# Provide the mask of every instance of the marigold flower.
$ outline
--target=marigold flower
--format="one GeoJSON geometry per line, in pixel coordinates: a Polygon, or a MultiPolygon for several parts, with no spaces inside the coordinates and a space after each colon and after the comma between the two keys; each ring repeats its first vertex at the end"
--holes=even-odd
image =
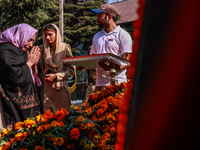
{"type": "Polygon", "coordinates": [[[79,106],[75,106],[74,109],[75,110],[80,111],[81,110],[79,106]]]}
{"type": "Polygon", "coordinates": [[[67,149],[74,149],[74,144],[72,143],[66,143],[64,147],[67,149]]]}
{"type": "Polygon", "coordinates": [[[39,125],[37,129],[36,129],[38,133],[42,133],[44,131],[44,127],[40,125],[40,127],[39,125]]]}
{"type": "Polygon", "coordinates": [[[56,146],[60,146],[64,144],[64,139],[61,137],[55,137],[57,138],[53,138],[53,144],[56,146]]]}
{"type": "Polygon", "coordinates": [[[46,150],[46,148],[42,146],[36,145],[38,146],[35,146],[34,150],[46,150]]]}
{"type": "Polygon", "coordinates": [[[110,129],[110,133],[113,134],[116,132],[116,128],[115,127],[111,127],[110,129]]]}
{"type": "Polygon", "coordinates": [[[45,115],[40,115],[36,116],[36,121],[38,122],[42,121],[40,122],[45,123],[48,121],[48,117],[45,115]]]}
{"type": "Polygon", "coordinates": [[[93,93],[91,93],[90,97],[89,95],[89,100],[95,103],[97,102],[97,94],[93,93]]]}
{"type": "Polygon", "coordinates": [[[100,108],[101,109],[98,109],[96,113],[97,113],[97,116],[99,116],[103,115],[104,111],[104,110],[100,108]]]}
{"type": "Polygon", "coordinates": [[[6,142],[4,146],[4,148],[5,150],[11,147],[11,142],[6,142]]]}
{"type": "Polygon", "coordinates": [[[117,118],[112,115],[108,115],[106,118],[109,123],[111,123],[117,121],[117,118]]]}
{"type": "Polygon", "coordinates": [[[7,129],[5,129],[2,131],[3,135],[4,136],[8,134],[10,134],[8,133],[12,130],[5,128],[7,129]]]}
{"type": "Polygon", "coordinates": [[[108,108],[109,108],[107,104],[104,104],[102,107],[105,112],[108,108]]]}
{"type": "Polygon", "coordinates": [[[45,117],[46,115],[49,120],[53,118],[54,118],[54,114],[52,113],[50,109],[49,109],[44,112],[45,117]]]}
{"type": "Polygon", "coordinates": [[[102,135],[102,139],[109,140],[111,139],[111,134],[107,132],[106,132],[102,135]]]}
{"type": "Polygon", "coordinates": [[[28,118],[28,119],[25,120],[24,123],[26,127],[30,128],[35,125],[36,125],[36,122],[35,121],[28,118]]]}
{"type": "Polygon", "coordinates": [[[50,125],[52,127],[63,127],[64,125],[65,124],[61,121],[59,121],[53,120],[50,125]]]}
{"type": "Polygon", "coordinates": [[[14,126],[15,130],[18,130],[24,127],[24,123],[22,122],[17,122],[17,124],[16,122],[14,126]]]}
{"type": "Polygon", "coordinates": [[[92,128],[96,125],[94,123],[86,123],[87,128],[92,128]]]}
{"type": "Polygon", "coordinates": [[[11,144],[13,144],[16,140],[17,139],[13,138],[10,140],[11,144]]]}
{"type": "Polygon", "coordinates": [[[57,110],[55,113],[55,118],[56,120],[61,121],[65,118],[65,114],[64,111],[57,110]]]}
{"type": "Polygon", "coordinates": [[[15,134],[15,137],[17,141],[22,141],[23,139],[23,133],[22,133],[18,132],[20,133],[15,134]]]}
{"type": "Polygon", "coordinates": [[[73,128],[70,132],[70,138],[73,139],[78,139],[80,135],[80,130],[79,132],[78,128],[73,128]]]}
{"type": "Polygon", "coordinates": [[[46,130],[50,128],[51,127],[50,124],[44,124],[43,126],[45,129],[46,130]]]}
{"type": "Polygon", "coordinates": [[[59,111],[64,112],[65,116],[68,116],[69,113],[68,112],[65,108],[61,108],[61,110],[59,111]]]}
{"type": "Polygon", "coordinates": [[[57,110],[55,114],[55,119],[61,121],[66,118],[64,117],[69,115],[67,114],[69,114],[66,109],[62,108],[60,109],[62,110],[57,110]]]}

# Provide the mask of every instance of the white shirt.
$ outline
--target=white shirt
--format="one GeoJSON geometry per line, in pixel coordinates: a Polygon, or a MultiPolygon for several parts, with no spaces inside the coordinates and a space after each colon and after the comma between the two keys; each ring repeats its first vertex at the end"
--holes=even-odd
{"type": "MultiPolygon", "coordinates": [[[[119,56],[125,53],[132,53],[132,39],[129,33],[127,32],[119,26],[112,31],[108,33],[105,32],[104,29],[101,31],[95,34],[93,38],[93,41],[91,49],[91,53],[96,54],[111,53],[119,56]]],[[[106,86],[110,85],[110,78],[109,73],[108,71],[104,71],[99,65],[96,70],[96,86],[106,86]]],[[[118,71],[115,77],[116,83],[127,82],[126,71],[126,69],[118,71]]]]}

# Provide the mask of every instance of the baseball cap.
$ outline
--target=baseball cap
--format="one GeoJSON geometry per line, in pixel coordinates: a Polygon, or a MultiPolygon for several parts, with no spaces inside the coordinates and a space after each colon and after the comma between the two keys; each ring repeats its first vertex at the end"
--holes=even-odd
{"type": "Polygon", "coordinates": [[[117,17],[118,13],[117,10],[113,5],[109,4],[105,4],[101,5],[98,9],[92,9],[92,12],[95,13],[103,13],[110,14],[115,17],[117,17]]]}

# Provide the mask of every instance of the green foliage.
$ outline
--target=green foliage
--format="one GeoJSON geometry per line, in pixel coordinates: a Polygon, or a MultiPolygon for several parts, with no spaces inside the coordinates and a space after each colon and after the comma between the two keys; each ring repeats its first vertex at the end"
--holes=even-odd
{"type": "MultiPolygon", "coordinates": [[[[30,25],[39,30],[38,36],[36,44],[38,45],[42,45],[42,29],[46,24],[50,23],[54,23],[59,26],[59,0],[0,0],[0,11],[1,9],[0,18],[0,31],[4,31],[5,29],[20,23],[26,23],[30,25]]],[[[83,2],[82,0],[65,0],[63,16],[64,18],[64,42],[65,42],[71,45],[73,54],[76,55],[83,55],[88,54],[87,49],[92,43],[92,38],[94,34],[101,30],[96,22],[96,16],[92,13],[91,9],[97,8],[101,5],[107,1],[101,0],[87,0],[83,2]]]]}
{"type": "Polygon", "coordinates": [[[25,23],[29,24],[34,27],[38,29],[40,29],[43,25],[49,21],[51,21],[52,17],[57,14],[54,12],[58,11],[58,4],[56,0],[50,0],[52,1],[44,0],[33,0],[35,1],[29,0],[0,0],[0,8],[1,12],[0,16],[0,30],[5,30],[5,29],[22,22],[25,23]]]}
{"type": "Polygon", "coordinates": [[[91,1],[75,3],[75,2],[70,3],[71,1],[69,3],[65,3],[64,10],[65,14],[64,15],[64,32],[65,38],[64,40],[71,45],[73,52],[74,55],[84,55],[88,54],[87,50],[88,48],[92,43],[92,39],[95,33],[96,33],[101,30],[100,29],[96,21],[96,16],[92,13],[91,9],[97,8],[105,2],[101,0],[93,0],[91,1]]]}

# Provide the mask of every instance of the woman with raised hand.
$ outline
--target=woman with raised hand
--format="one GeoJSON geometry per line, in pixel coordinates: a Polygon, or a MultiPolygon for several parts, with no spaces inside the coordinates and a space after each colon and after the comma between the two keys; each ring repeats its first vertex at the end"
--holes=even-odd
{"type": "Polygon", "coordinates": [[[2,119],[0,125],[4,127],[1,128],[9,127],[12,128],[14,124],[18,121],[22,121],[30,117],[35,117],[39,112],[43,114],[43,74],[42,69],[38,63],[41,54],[39,46],[33,46],[37,36],[38,31],[29,25],[24,23],[21,23],[5,30],[0,36],[0,89],[0,106],[2,111],[0,113],[2,119]]]}

